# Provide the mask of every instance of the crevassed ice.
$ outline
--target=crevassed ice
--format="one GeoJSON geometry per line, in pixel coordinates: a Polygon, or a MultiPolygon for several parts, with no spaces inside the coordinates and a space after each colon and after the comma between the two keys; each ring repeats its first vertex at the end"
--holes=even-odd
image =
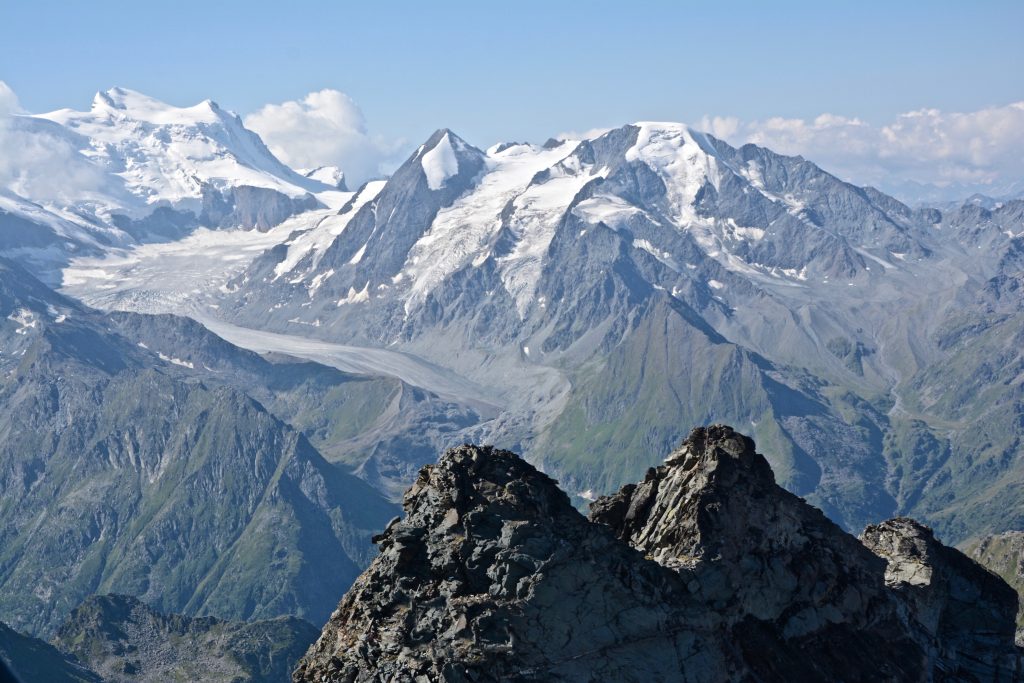
{"type": "Polygon", "coordinates": [[[439,211],[430,227],[412,247],[407,261],[398,277],[410,283],[405,309],[407,313],[416,305],[424,300],[427,294],[452,274],[471,262],[481,265],[487,256],[487,245],[501,227],[500,215],[504,207],[514,198],[519,199],[534,189],[526,189],[534,175],[570,154],[576,145],[564,146],[551,150],[545,150],[527,145],[516,145],[500,152],[489,151],[485,160],[486,171],[479,183],[450,206],[439,211]]]}
{"type": "Polygon", "coordinates": [[[517,238],[515,246],[510,254],[497,260],[503,285],[515,301],[518,315],[525,316],[533,300],[543,264],[543,258],[549,247],[561,218],[577,193],[590,181],[607,174],[607,168],[595,169],[591,168],[566,170],[564,164],[552,169],[552,177],[542,183],[530,186],[514,200],[515,211],[509,227],[517,238]]]}
{"type": "Polygon", "coordinates": [[[324,252],[346,228],[348,224],[363,206],[374,199],[386,184],[385,180],[368,182],[353,198],[346,212],[338,214],[324,212],[317,214],[321,217],[310,229],[288,242],[288,251],[284,259],[275,266],[274,273],[275,279],[293,271],[308,253],[312,255],[309,271],[315,270],[324,252]]]}

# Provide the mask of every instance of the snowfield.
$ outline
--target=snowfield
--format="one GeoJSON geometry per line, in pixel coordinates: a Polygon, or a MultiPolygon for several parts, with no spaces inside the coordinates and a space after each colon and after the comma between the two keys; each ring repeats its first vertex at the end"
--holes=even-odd
{"type": "Polygon", "coordinates": [[[212,230],[201,228],[179,241],[141,245],[130,248],[112,250],[102,257],[75,258],[63,273],[62,292],[102,309],[187,315],[214,302],[218,293],[224,289],[231,278],[240,273],[263,251],[284,241],[299,224],[320,220],[322,212],[312,212],[294,218],[267,232],[240,230],[212,230]]]}

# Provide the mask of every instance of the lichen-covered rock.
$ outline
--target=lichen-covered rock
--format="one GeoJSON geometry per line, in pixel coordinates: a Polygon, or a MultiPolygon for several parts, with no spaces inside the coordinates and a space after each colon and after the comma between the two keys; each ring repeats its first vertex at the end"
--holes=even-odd
{"type": "Polygon", "coordinates": [[[680,576],[644,559],[602,527],[588,523],[551,480],[510,452],[466,446],[449,451],[437,465],[425,467],[405,498],[406,519],[392,523],[378,538],[381,554],[353,586],[295,674],[295,680],[334,681],[497,681],[579,680],[582,671],[601,680],[637,680],[638,670],[656,678],[676,678],[682,670],[693,674],[686,680],[715,680],[711,673],[729,665],[709,638],[714,620],[692,597],[680,576]]]}
{"type": "MultiPolygon", "coordinates": [[[[293,675],[293,681],[395,682],[412,681],[844,681],[1019,680],[1018,654],[1012,642],[1012,612],[990,611],[995,624],[965,618],[929,632],[915,614],[918,607],[885,580],[891,557],[878,555],[805,502],[776,485],[769,466],[750,440],[725,426],[697,429],[661,467],[650,469],[644,481],[593,503],[590,521],[578,513],[552,480],[509,452],[466,445],[448,452],[437,465],[425,467],[405,498],[405,519],[395,519],[379,537],[380,555],[351,589],[293,675]]],[[[927,562],[935,575],[956,577],[918,587],[936,593],[928,604],[950,605],[973,590],[987,596],[989,575],[936,543],[927,562]]]]}

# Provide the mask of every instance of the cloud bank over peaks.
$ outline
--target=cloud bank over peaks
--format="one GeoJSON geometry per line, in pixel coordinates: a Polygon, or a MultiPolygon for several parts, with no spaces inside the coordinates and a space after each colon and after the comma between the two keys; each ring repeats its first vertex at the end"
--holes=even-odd
{"type": "Polygon", "coordinates": [[[25,116],[14,91],[4,82],[0,80],[0,187],[33,201],[69,203],[100,191],[104,184],[104,175],[84,157],[58,126],[25,116]]]}
{"type": "Polygon", "coordinates": [[[365,180],[379,176],[389,171],[397,152],[404,147],[404,141],[391,141],[369,133],[365,117],[356,103],[346,94],[331,88],[307,94],[303,99],[267,105],[244,118],[244,125],[258,134],[276,156],[291,167],[307,169],[323,166],[338,166],[345,174],[348,185],[353,189],[365,180]]]}
{"type": "Polygon", "coordinates": [[[873,125],[860,119],[828,114],[809,119],[775,117],[758,121],[743,121],[735,117],[704,117],[696,126],[732,144],[754,143],[784,154],[801,155],[842,178],[859,185],[873,185],[911,203],[958,200],[974,192],[997,196],[1024,193],[1024,101],[969,112],[945,112],[935,109],[924,109],[901,114],[885,125],[873,125]]]}

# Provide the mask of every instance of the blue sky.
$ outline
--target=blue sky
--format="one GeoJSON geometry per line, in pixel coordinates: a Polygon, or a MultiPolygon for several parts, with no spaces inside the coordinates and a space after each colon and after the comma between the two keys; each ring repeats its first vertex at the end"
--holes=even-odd
{"type": "Polygon", "coordinates": [[[220,0],[161,2],[7,1],[0,12],[0,75],[28,111],[39,112],[62,107],[86,108],[94,92],[119,84],[183,106],[209,97],[244,116],[267,103],[295,100],[324,87],[345,92],[360,107],[371,132],[388,140],[421,141],[435,128],[447,125],[478,146],[508,139],[541,141],[556,132],[612,126],[643,118],[697,122],[705,115],[737,117],[742,123],[777,117],[810,119],[827,112],[882,126],[901,113],[926,108],[967,112],[1024,100],[1024,2],[727,2],[703,3],[634,1],[602,2],[281,2],[220,0]]]}

